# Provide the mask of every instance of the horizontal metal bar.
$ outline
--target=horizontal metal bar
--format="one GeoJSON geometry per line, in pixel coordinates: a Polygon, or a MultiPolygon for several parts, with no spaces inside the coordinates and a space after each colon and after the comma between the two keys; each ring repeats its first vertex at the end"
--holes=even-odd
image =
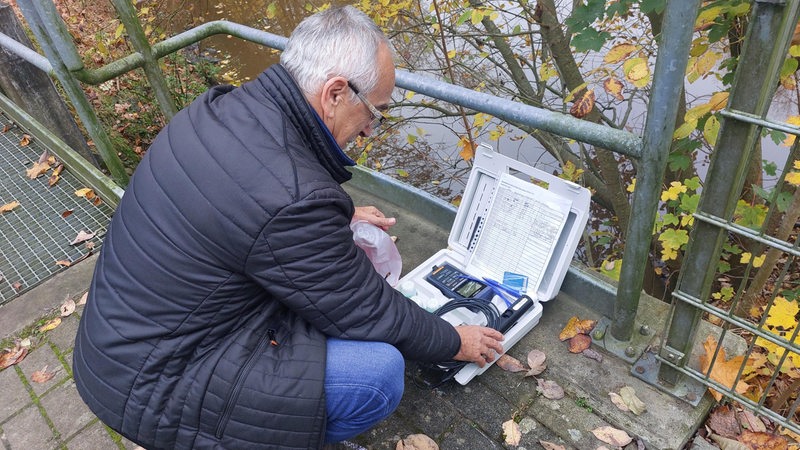
{"type": "Polygon", "coordinates": [[[787,428],[796,433],[800,433],[800,425],[772,410],[764,407],[737,393],[731,388],[727,387],[716,381],[707,377],[703,374],[693,368],[684,366],[682,367],[677,366],[657,355],[654,356],[661,362],[707,386],[711,387],[727,396],[735,399],[744,404],[755,413],[766,416],[775,421],[782,424],[787,428]]]}
{"type": "Polygon", "coordinates": [[[724,117],[733,119],[767,128],[784,132],[795,135],[800,135],[800,127],[792,126],[782,122],[777,122],[761,118],[755,115],[740,111],[731,109],[721,110],[720,114],[724,117]]]}
{"type": "Polygon", "coordinates": [[[739,317],[730,315],[728,311],[712,306],[691,295],[679,290],[675,290],[672,295],[675,298],[691,305],[706,312],[713,314],[732,324],[736,325],[748,331],[785,349],[798,353],[800,353],[800,344],[795,343],[771,333],[766,332],[739,317]]]}
{"type": "Polygon", "coordinates": [[[728,222],[716,216],[702,212],[695,212],[694,217],[699,220],[719,227],[724,229],[741,235],[758,242],[787,253],[796,257],[800,257],[800,250],[797,245],[791,246],[786,242],[770,236],[766,236],[756,232],[746,227],[728,222]]]}
{"type": "Polygon", "coordinates": [[[4,33],[0,33],[0,45],[46,73],[51,76],[53,75],[53,67],[47,58],[17,41],[4,33]]]}

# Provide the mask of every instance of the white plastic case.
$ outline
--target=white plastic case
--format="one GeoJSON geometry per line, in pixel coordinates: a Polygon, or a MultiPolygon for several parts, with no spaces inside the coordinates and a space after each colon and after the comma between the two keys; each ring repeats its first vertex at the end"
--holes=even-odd
{"type": "MultiPolygon", "coordinates": [[[[526,294],[534,300],[534,304],[505,335],[503,347],[507,351],[539,323],[542,312],[541,302],[554,298],[559,290],[588,219],[591,192],[576,184],[559,178],[495,152],[483,143],[477,149],[472,170],[448,239],[448,248],[439,251],[399,280],[400,289],[414,301],[428,310],[433,310],[450,300],[425,279],[434,267],[446,262],[476,278],[487,277],[500,281],[505,271],[528,276],[528,288],[526,294]]],[[[484,316],[461,308],[442,316],[454,325],[469,324],[485,324],[484,316]]],[[[455,377],[456,381],[463,385],[487,370],[491,363],[481,368],[472,363],[461,369],[455,377]]],[[[508,307],[500,297],[495,296],[493,301],[501,314],[508,307]]]]}

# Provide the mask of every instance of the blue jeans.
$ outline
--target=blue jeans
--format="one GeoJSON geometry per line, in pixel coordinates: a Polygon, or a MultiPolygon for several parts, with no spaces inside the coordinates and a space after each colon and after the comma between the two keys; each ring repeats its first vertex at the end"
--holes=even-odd
{"type": "Polygon", "coordinates": [[[379,342],[346,340],[329,338],[327,342],[327,361],[324,388],[326,397],[327,425],[325,443],[339,442],[353,437],[365,431],[391,414],[399,404],[404,388],[404,359],[396,348],[389,344],[379,342]]]}

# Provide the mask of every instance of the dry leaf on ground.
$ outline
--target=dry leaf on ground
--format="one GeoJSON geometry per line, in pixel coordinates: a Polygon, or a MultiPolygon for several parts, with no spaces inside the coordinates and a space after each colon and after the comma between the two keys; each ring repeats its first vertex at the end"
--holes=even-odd
{"type": "Polygon", "coordinates": [[[43,162],[38,162],[34,163],[32,167],[26,170],[26,174],[29,179],[35,179],[47,172],[50,168],[49,162],[45,161],[43,162]]]}
{"type": "Polygon", "coordinates": [[[744,410],[737,413],[737,417],[742,427],[751,431],[758,432],[766,432],[766,427],[763,421],[761,420],[748,410],[744,410]]]}
{"type": "Polygon", "coordinates": [[[630,410],[625,403],[624,399],[618,394],[614,392],[609,392],[609,396],[613,404],[619,409],[624,412],[630,412],[630,410]]]}
{"type": "Polygon", "coordinates": [[[505,438],[505,444],[512,446],[518,446],[521,438],[521,434],[518,423],[512,419],[503,423],[502,426],[503,434],[505,438]]]}
{"type": "Polygon", "coordinates": [[[397,442],[396,450],[439,450],[438,444],[425,434],[413,434],[397,442]]]}
{"type": "Polygon", "coordinates": [[[633,439],[624,431],[608,426],[603,426],[595,429],[591,431],[597,439],[616,447],[623,447],[630,443],[633,439]]]}
{"type": "Polygon", "coordinates": [[[530,368],[525,376],[535,376],[541,374],[547,367],[545,363],[546,357],[545,353],[539,350],[535,349],[529,352],[527,356],[527,361],[530,368]]]}
{"type": "MultiPolygon", "coordinates": [[[[726,353],[724,348],[720,348],[719,352],[709,375],[710,378],[731,389],[741,367],[745,362],[743,354],[726,360],[726,353]]],[[[717,345],[716,339],[709,335],[703,345],[705,353],[700,355],[701,372],[708,373],[717,345]]],[[[751,386],[740,379],[736,384],[735,391],[741,395],[751,386]]],[[[709,389],[717,401],[721,400],[722,394],[713,389],[709,389]]]]}
{"type": "Polygon", "coordinates": [[[576,316],[572,316],[559,335],[559,338],[562,342],[579,334],[588,334],[593,329],[596,324],[596,321],[591,319],[581,320],[576,316]]]}
{"type": "Polygon", "coordinates": [[[39,327],[39,332],[46,332],[54,329],[60,325],[62,321],[60,317],[56,317],[39,327]]]}
{"type": "Polygon", "coordinates": [[[751,450],[748,446],[734,439],[726,438],[713,433],[711,433],[709,437],[723,450],[751,450]]]}
{"type": "Polygon", "coordinates": [[[640,415],[647,410],[646,406],[636,395],[635,390],[629,386],[625,386],[620,390],[620,394],[628,409],[636,415],[640,415]]]}
{"type": "Polygon", "coordinates": [[[569,339],[569,351],[572,353],[582,353],[583,351],[588,349],[591,345],[592,340],[588,335],[584,334],[578,334],[569,339]]]}
{"type": "Polygon", "coordinates": [[[565,449],[567,448],[562,445],[557,444],[546,441],[540,440],[539,442],[542,447],[546,450],[567,450],[565,449]]]}
{"type": "Polygon", "coordinates": [[[12,284],[12,288],[13,287],[15,291],[19,291],[22,289],[23,285],[24,284],[20,281],[17,281],[12,284]]]}
{"type": "Polygon", "coordinates": [[[72,263],[70,261],[66,260],[57,260],[55,264],[59,266],[66,267],[70,267],[72,263]]]}
{"type": "Polygon", "coordinates": [[[47,372],[48,366],[45,366],[44,368],[38,371],[33,372],[30,378],[32,382],[38,383],[42,383],[46,382],[50,380],[55,376],[55,372],[47,372]]]}
{"type": "Polygon", "coordinates": [[[737,440],[752,449],[765,450],[788,450],[788,442],[784,437],[764,432],[755,432],[748,430],[744,430],[737,440]]]}
{"type": "Polygon", "coordinates": [[[15,348],[7,350],[4,353],[0,354],[0,371],[10,366],[18,363],[23,360],[28,353],[28,349],[20,346],[16,346],[15,348]]]}
{"type": "Polygon", "coordinates": [[[706,421],[706,425],[713,433],[726,438],[736,438],[740,434],[741,429],[735,413],[729,405],[720,405],[713,410],[706,421]]]}
{"type": "Polygon", "coordinates": [[[20,206],[20,203],[17,201],[13,201],[0,206],[0,213],[10,212],[11,211],[16,208],[20,206]]]}
{"type": "Polygon", "coordinates": [[[88,232],[81,230],[76,237],[70,244],[71,245],[76,245],[86,241],[93,238],[95,234],[96,233],[88,232]]]}
{"type": "Polygon", "coordinates": [[[66,317],[72,314],[76,310],[76,305],[75,301],[68,297],[62,304],[60,308],[61,317],[66,317]]]}
{"type": "Polygon", "coordinates": [[[88,296],[88,291],[81,296],[79,300],[76,304],[76,306],[80,306],[86,304],[86,303],[88,296]]]}
{"type": "Polygon", "coordinates": [[[505,354],[499,358],[495,364],[504,370],[514,373],[524,371],[526,370],[525,366],[517,359],[505,354]]]}
{"type": "Polygon", "coordinates": [[[27,134],[23,134],[23,136],[19,143],[19,145],[23,147],[28,146],[31,142],[31,136],[27,134]]]}
{"type": "Polygon", "coordinates": [[[598,362],[602,363],[603,359],[603,355],[598,352],[590,348],[589,348],[580,353],[586,357],[590,359],[592,359],[598,362]]]}
{"type": "Polygon", "coordinates": [[[537,379],[537,391],[541,393],[544,397],[553,400],[558,400],[564,397],[565,394],[563,389],[554,381],[539,379],[537,379]]]}

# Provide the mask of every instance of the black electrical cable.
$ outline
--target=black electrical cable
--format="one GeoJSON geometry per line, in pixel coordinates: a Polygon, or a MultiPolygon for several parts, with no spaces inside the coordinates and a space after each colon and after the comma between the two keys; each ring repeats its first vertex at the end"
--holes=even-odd
{"type": "MultiPolygon", "coordinates": [[[[424,372],[433,375],[438,375],[435,380],[420,380],[417,376],[413,376],[412,380],[417,387],[429,389],[433,389],[454,378],[460,369],[467,365],[468,362],[452,360],[438,363],[417,363],[417,375],[422,374],[424,372]]],[[[497,308],[492,302],[478,298],[465,298],[461,299],[452,299],[432,313],[441,317],[450,312],[457,309],[464,308],[476,313],[482,313],[486,318],[487,322],[486,326],[491,328],[496,329],[499,324],[500,314],[497,308]]]]}

